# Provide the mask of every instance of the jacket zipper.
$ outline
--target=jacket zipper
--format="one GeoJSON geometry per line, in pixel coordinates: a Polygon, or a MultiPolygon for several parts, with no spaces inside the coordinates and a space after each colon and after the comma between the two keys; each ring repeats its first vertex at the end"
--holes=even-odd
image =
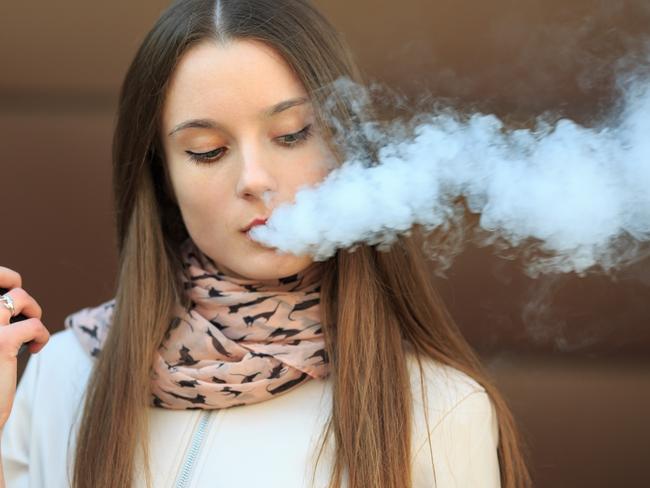
{"type": "Polygon", "coordinates": [[[200,452],[210,418],[211,412],[210,410],[204,410],[201,414],[198,424],[193,433],[178,475],[174,485],[175,488],[188,488],[191,478],[195,462],[200,452]]]}

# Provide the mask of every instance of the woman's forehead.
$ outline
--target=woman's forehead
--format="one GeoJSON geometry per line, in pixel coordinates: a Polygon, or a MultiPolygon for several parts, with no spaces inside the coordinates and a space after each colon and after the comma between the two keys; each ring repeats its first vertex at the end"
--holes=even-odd
{"type": "Polygon", "coordinates": [[[235,40],[220,44],[215,41],[205,41],[193,47],[183,55],[170,81],[162,116],[169,128],[187,118],[195,118],[207,110],[240,115],[258,113],[269,110],[280,102],[307,97],[305,88],[286,61],[269,46],[258,41],[244,40],[235,40]]]}

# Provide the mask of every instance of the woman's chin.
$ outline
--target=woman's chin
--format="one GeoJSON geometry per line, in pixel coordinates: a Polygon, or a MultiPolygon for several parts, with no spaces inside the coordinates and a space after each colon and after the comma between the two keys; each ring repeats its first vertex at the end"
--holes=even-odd
{"type": "Polygon", "coordinates": [[[286,254],[280,254],[269,248],[265,248],[262,252],[250,257],[244,265],[237,268],[238,274],[254,280],[266,280],[277,279],[293,275],[302,271],[312,264],[312,259],[302,256],[302,257],[286,254]]]}

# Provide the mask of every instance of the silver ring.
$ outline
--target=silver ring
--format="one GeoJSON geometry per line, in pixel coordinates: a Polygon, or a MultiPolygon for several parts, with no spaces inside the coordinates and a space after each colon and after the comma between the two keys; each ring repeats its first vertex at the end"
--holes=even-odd
{"type": "Polygon", "coordinates": [[[0,301],[4,306],[6,308],[10,311],[12,317],[16,316],[15,304],[13,299],[8,293],[1,296],[0,297],[0,301]]]}

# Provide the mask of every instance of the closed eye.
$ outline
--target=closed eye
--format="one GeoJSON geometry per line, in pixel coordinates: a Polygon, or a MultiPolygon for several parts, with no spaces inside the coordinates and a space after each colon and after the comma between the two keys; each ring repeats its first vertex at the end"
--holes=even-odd
{"type": "MultiPolygon", "coordinates": [[[[312,134],[312,124],[309,124],[297,132],[277,137],[274,139],[282,146],[288,148],[294,148],[307,140],[312,134]]],[[[226,147],[221,147],[210,151],[201,153],[197,153],[187,150],[185,151],[186,153],[192,161],[198,164],[207,164],[218,161],[223,156],[227,149],[226,147]]]]}
{"type": "Polygon", "coordinates": [[[190,159],[196,163],[200,164],[204,164],[213,162],[221,158],[226,149],[225,147],[221,147],[207,152],[201,153],[195,153],[191,151],[184,151],[189,155],[190,159]]]}
{"type": "Polygon", "coordinates": [[[312,124],[309,124],[301,130],[295,133],[284,135],[276,138],[281,145],[288,147],[294,147],[298,145],[308,139],[311,135],[312,124]]]}

